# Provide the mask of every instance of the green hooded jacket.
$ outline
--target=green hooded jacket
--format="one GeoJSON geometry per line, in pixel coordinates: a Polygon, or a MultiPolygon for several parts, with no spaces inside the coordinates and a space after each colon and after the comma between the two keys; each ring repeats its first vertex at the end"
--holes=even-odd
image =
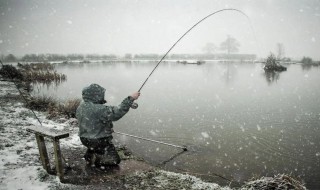
{"type": "Polygon", "coordinates": [[[79,136],[84,137],[90,139],[94,139],[108,137],[112,138],[113,126],[112,121],[116,121],[123,117],[129,110],[134,100],[130,97],[125,98],[119,106],[106,106],[102,104],[105,103],[104,97],[105,95],[105,89],[97,84],[91,84],[90,86],[86,87],[82,90],[82,96],[83,100],[77,109],[76,113],[76,117],[78,121],[79,125],[79,136]]]}

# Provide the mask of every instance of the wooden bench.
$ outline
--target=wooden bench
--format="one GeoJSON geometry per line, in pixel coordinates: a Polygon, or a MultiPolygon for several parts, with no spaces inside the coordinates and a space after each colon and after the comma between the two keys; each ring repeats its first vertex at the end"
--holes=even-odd
{"type": "Polygon", "coordinates": [[[39,151],[41,161],[44,169],[50,174],[57,174],[61,182],[63,181],[64,174],[62,162],[62,156],[60,148],[59,140],[65,138],[69,137],[69,133],[59,131],[51,129],[49,129],[39,126],[27,126],[27,131],[35,134],[36,139],[39,151]],[[49,160],[45,143],[44,136],[53,140],[54,151],[55,163],[56,170],[55,171],[51,169],[49,160]]]}

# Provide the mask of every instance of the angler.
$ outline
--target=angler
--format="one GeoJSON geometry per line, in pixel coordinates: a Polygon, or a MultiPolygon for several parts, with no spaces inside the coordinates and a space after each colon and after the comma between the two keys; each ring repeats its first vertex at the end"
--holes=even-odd
{"type": "Polygon", "coordinates": [[[113,137],[112,135],[113,131],[113,121],[116,121],[123,117],[129,110],[134,100],[138,99],[140,95],[140,92],[135,92],[130,96],[126,97],[119,106],[108,106],[104,105],[107,101],[104,99],[106,90],[98,84],[92,84],[89,86],[84,88],[82,92],[82,96],[83,100],[77,109],[76,113],[76,117],[79,123],[79,133],[80,139],[83,145],[87,147],[87,150],[84,156],[85,159],[89,165],[104,169],[105,166],[118,165],[121,161],[119,156],[112,141],[113,137]]]}

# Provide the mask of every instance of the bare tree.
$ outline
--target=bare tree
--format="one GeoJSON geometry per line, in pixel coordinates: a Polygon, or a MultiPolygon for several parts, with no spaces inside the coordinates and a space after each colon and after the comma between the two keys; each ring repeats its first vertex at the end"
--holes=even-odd
{"type": "Polygon", "coordinates": [[[17,58],[12,54],[10,54],[4,57],[4,61],[9,62],[13,62],[17,61],[17,58]]]}
{"type": "Polygon", "coordinates": [[[238,52],[239,50],[240,43],[234,38],[229,35],[228,35],[227,39],[223,42],[220,45],[220,49],[224,51],[227,51],[227,54],[234,53],[234,52],[238,52]]]}

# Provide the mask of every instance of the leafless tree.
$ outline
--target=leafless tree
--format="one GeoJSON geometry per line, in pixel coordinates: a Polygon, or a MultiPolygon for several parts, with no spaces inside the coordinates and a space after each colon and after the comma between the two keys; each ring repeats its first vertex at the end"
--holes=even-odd
{"type": "Polygon", "coordinates": [[[220,45],[220,49],[224,51],[227,51],[227,54],[234,53],[234,52],[238,52],[239,50],[240,43],[234,38],[229,35],[228,35],[227,39],[223,42],[220,45]]]}

